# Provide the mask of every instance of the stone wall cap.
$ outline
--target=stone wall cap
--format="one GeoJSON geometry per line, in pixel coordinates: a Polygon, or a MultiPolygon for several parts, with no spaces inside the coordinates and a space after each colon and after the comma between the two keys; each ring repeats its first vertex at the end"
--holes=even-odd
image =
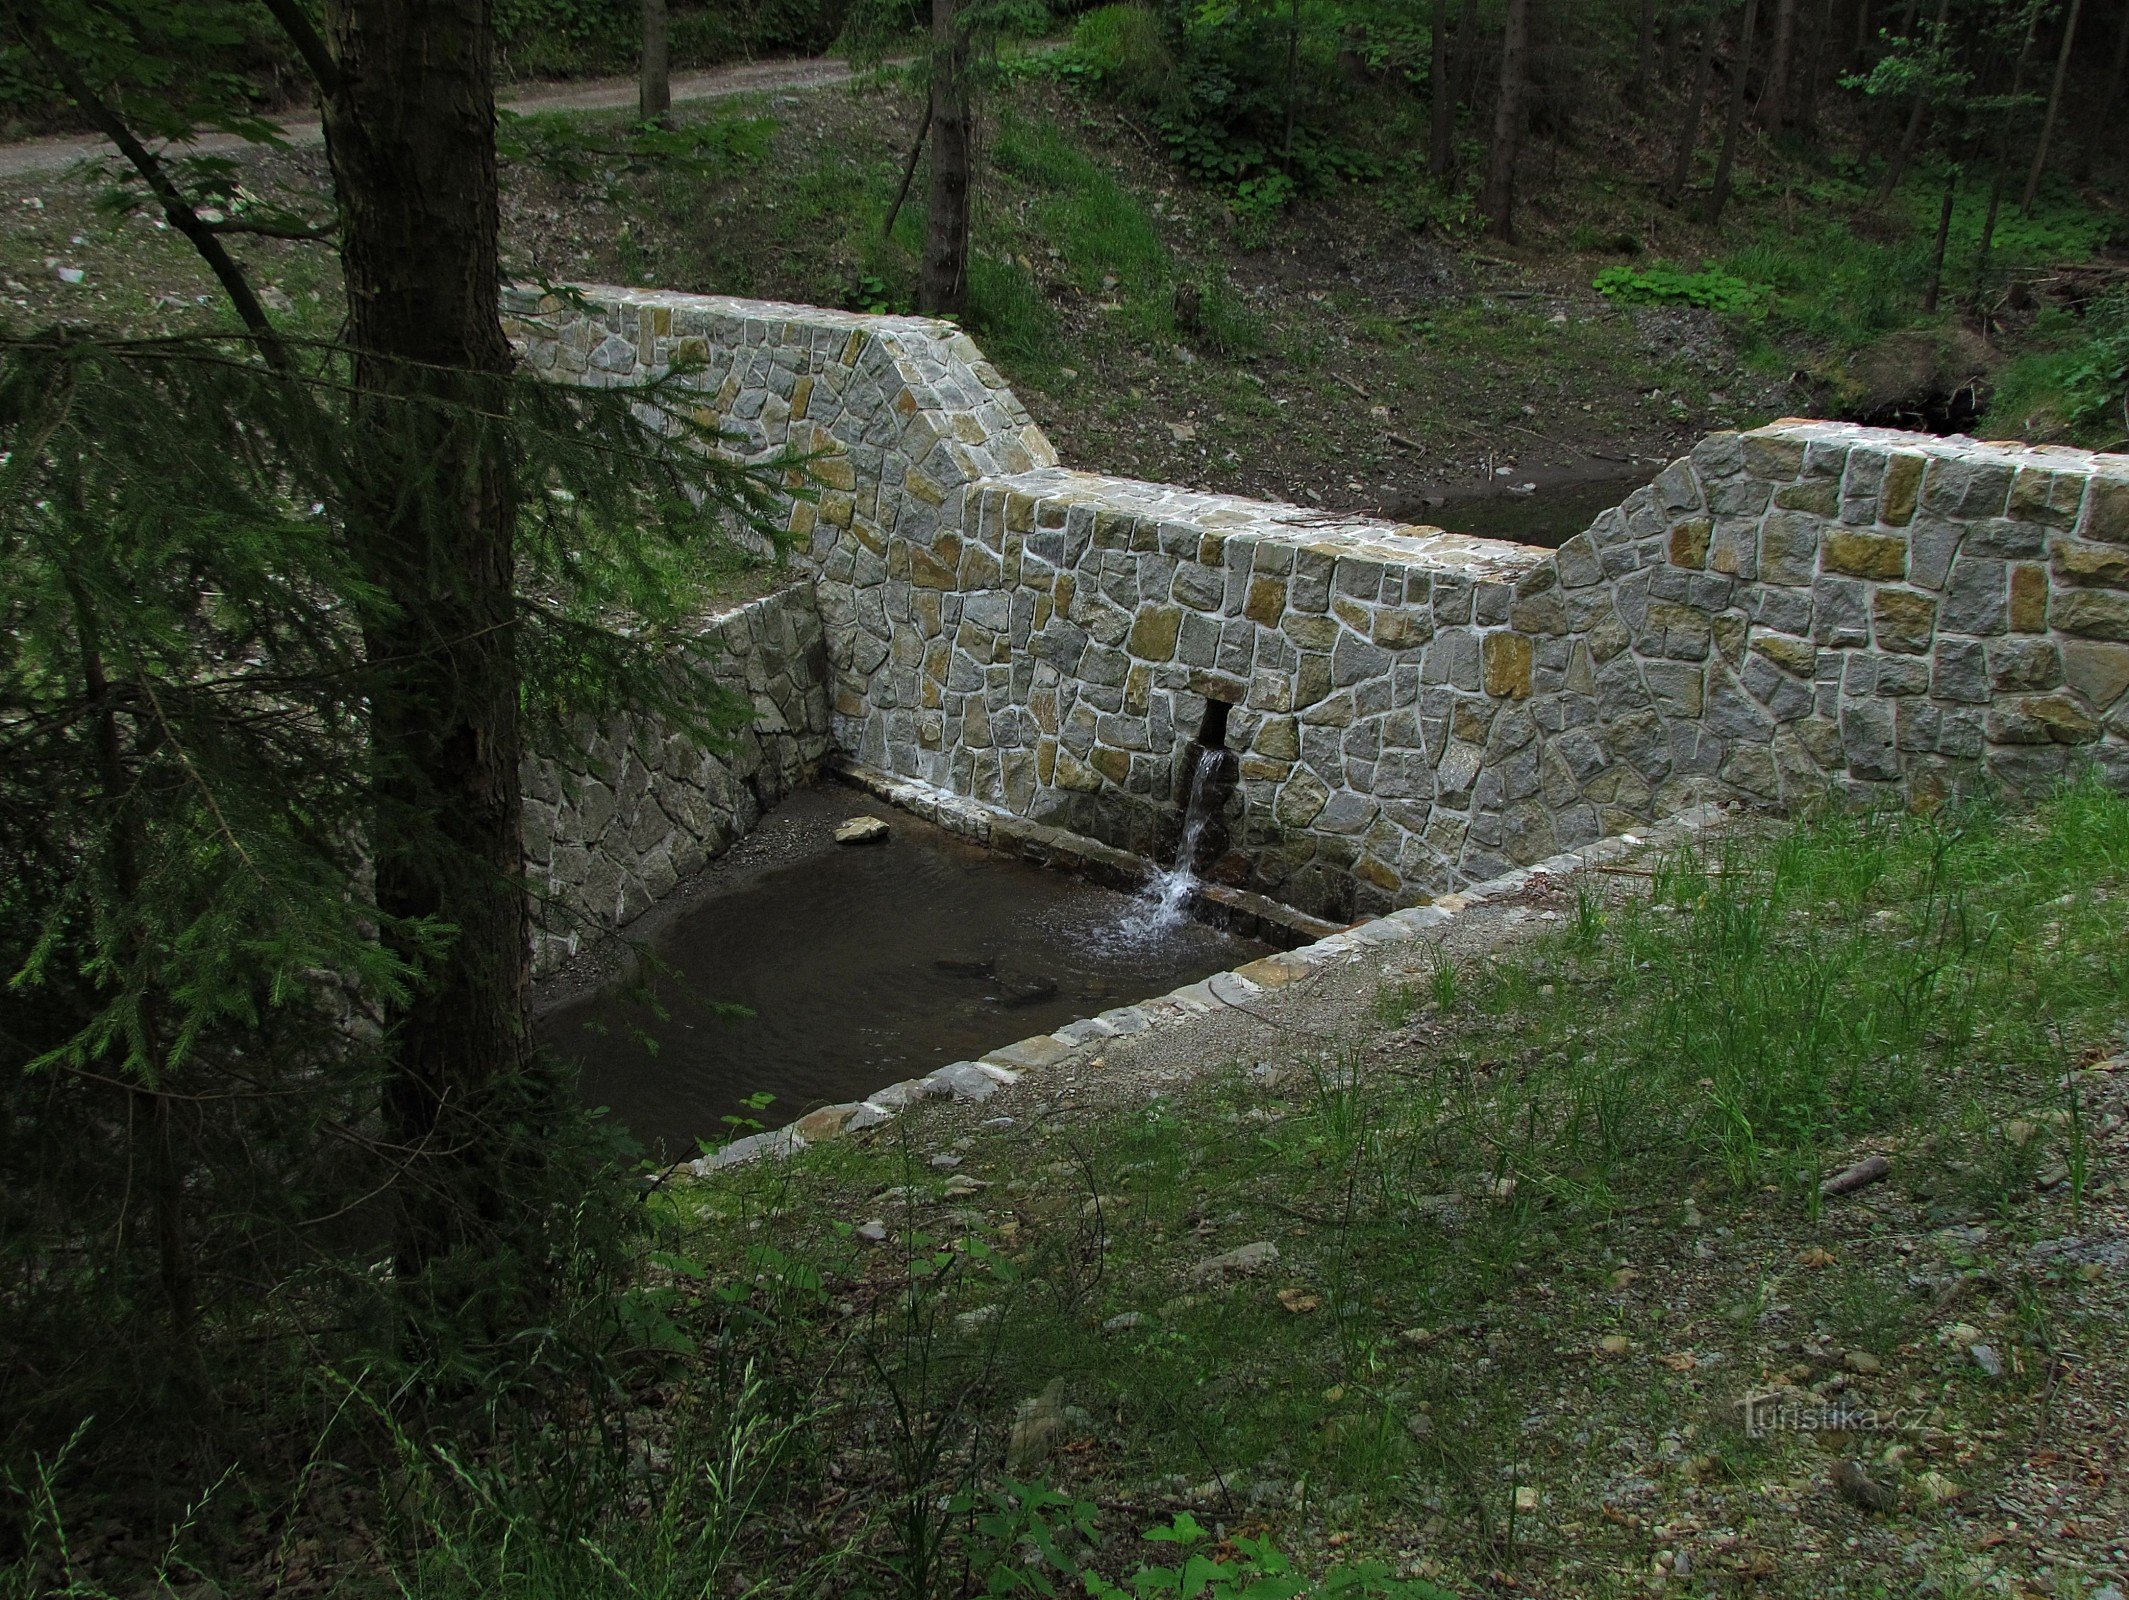
{"type": "Polygon", "coordinates": [[[1050,504],[1091,507],[1231,538],[1247,537],[1314,550],[1327,555],[1368,559],[1479,579],[1511,581],[1544,566],[1556,553],[1542,548],[1415,524],[1407,524],[1057,467],[982,480],[970,487],[979,492],[1015,493],[1050,504]]]}
{"type": "Polygon", "coordinates": [[[1814,443],[1870,447],[1930,458],[2010,466],[2031,465],[2052,472],[2080,473],[2111,479],[2129,480],[2129,455],[2092,451],[2064,445],[1982,440],[1965,435],[1936,436],[1820,419],[1782,418],[1741,435],[1747,438],[1775,438],[1814,443]]]}

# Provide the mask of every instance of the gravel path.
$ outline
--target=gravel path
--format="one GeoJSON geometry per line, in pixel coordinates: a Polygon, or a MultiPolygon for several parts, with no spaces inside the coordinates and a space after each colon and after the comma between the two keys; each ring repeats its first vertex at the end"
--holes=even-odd
{"type": "MultiPolygon", "coordinates": [[[[857,75],[849,63],[827,57],[744,62],[673,77],[670,96],[676,105],[781,89],[817,89],[847,83],[857,75]]],[[[637,104],[637,81],[632,77],[529,84],[502,92],[498,102],[506,109],[520,113],[628,108],[637,104]]],[[[110,147],[100,136],[71,134],[0,145],[0,177],[62,171],[81,159],[110,154],[110,147]]],[[[296,116],[279,121],[280,132],[294,146],[322,143],[322,129],[316,116],[296,116]]],[[[189,154],[225,153],[254,147],[251,141],[231,135],[209,133],[179,148],[189,154]]]]}

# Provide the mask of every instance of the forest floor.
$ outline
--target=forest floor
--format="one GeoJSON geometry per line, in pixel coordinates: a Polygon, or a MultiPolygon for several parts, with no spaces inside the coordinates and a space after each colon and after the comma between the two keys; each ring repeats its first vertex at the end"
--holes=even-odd
{"type": "MultiPolygon", "coordinates": [[[[1576,529],[1704,432],[1794,413],[1863,415],[1954,402],[2060,330],[2067,317],[2027,293],[2024,311],[1998,310],[1981,334],[1955,316],[1919,322],[1899,298],[1914,266],[1919,195],[1864,216],[1856,185],[1768,157],[1765,179],[1747,178],[1720,231],[1659,204],[1641,173],[1662,164],[1654,126],[1584,147],[1540,146],[1526,180],[1520,244],[1481,241],[1432,217],[1399,180],[1347,184],[1262,219],[1240,215],[1225,190],[1184,178],[1145,128],[1082,90],[1035,74],[1015,79],[986,112],[970,325],[1072,465],[1413,521],[1450,519],[1469,531],[1528,536],[1515,501],[1540,488],[1576,529]],[[1756,287],[1749,314],[1611,299],[1590,287],[1604,267],[1701,260],[1756,287]]],[[[682,108],[701,155],[680,171],[616,157],[626,114],[591,109],[536,114],[511,124],[505,166],[505,263],[522,276],[667,287],[878,310],[907,309],[921,203],[905,205],[892,237],[882,228],[921,114],[921,99],[887,71],[833,85],[810,77],[682,108]]],[[[88,318],[143,332],[221,317],[211,284],[178,238],[145,210],[103,210],[82,173],[0,173],[0,305],[18,325],[88,318]]],[[[2107,260],[2123,222],[2098,192],[2077,191],[2007,238],[2001,258],[2035,271],[2055,257],[2107,260]]],[[[260,239],[247,247],[284,319],[325,338],[340,322],[336,268],[327,250],[260,239]]],[[[318,210],[323,200],[322,151],[301,147],[241,157],[246,191],[318,210]]],[[[2060,437],[2044,406],[1988,421],[2000,431],[2060,437]]]]}
{"type": "MultiPolygon", "coordinates": [[[[914,1106],[887,1128],[669,1190],[658,1291],[673,1356],[631,1416],[651,1487],[587,1538],[609,1570],[645,1584],[646,1529],[704,1513],[685,1486],[706,1471],[746,1513],[717,1534],[716,1585],[729,1593],[1080,1594],[1088,1571],[1169,1596],[1145,1571],[1190,1544],[1240,1577],[1273,1546],[1323,1595],[2092,1597],[2129,1577],[2129,960],[2129,801],[2076,790],[2037,812],[1748,819],[1465,912],[1441,939],[1386,949],[1181,1027],[1114,1041],[1093,1069],[1031,1074],[979,1105],[914,1106]],[[1822,1183],[1876,1157],[1879,1179],[1828,1191],[1822,1183]]],[[[414,1593],[496,1593],[505,1569],[442,1501],[414,1593]]],[[[525,1491],[477,1477],[489,1505],[523,1506],[525,1491]]],[[[581,1593],[626,1593],[585,1569],[581,1593]]]]}

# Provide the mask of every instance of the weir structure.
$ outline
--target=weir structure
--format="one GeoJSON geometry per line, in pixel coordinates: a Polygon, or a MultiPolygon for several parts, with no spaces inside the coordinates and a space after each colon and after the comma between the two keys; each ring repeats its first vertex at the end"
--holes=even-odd
{"type": "Polygon", "coordinates": [[[1234,756],[1209,877],[1339,923],[1407,907],[1715,799],[1784,806],[1826,792],[1914,799],[1985,781],[2027,790],[2087,766],[2129,788],[2129,457],[1793,420],[1710,437],[1556,551],[1069,470],[979,347],[950,323],[734,299],[591,287],[566,299],[527,290],[509,296],[507,328],[532,368],[559,381],[606,385],[659,375],[678,363],[741,459],[805,453],[812,474],[784,502],[797,547],[792,586],[712,624],[727,672],[764,713],[733,756],[705,754],[651,726],[599,729],[581,771],[528,770],[529,870],[553,900],[539,959],[551,968],[584,934],[628,922],[820,763],[841,760],[904,803],[968,830],[1024,839],[1052,828],[1167,861],[1206,729],[1234,756]]]}

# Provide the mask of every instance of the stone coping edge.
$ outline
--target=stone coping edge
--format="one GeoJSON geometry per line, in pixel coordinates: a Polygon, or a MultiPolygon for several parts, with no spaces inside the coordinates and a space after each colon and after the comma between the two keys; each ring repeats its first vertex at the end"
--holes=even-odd
{"type": "MultiPolygon", "coordinates": [[[[1024,1072],[1089,1060],[1111,1039],[1185,1024],[1224,1005],[1245,1008],[1255,996],[1306,981],[1321,972],[1357,959],[1370,948],[1412,943],[1434,936],[1463,913],[1522,891],[1537,877],[1568,879],[1587,868],[1618,861],[1651,842],[1638,832],[1601,839],[1418,906],[1402,909],[1137,1003],[1116,1008],[989,1051],[977,1060],[951,1063],[921,1077],[897,1082],[863,1100],[817,1108],[784,1127],[744,1137],[674,1170],[696,1177],[767,1157],[787,1157],[818,1143],[885,1124],[908,1105],[937,1100],[980,1103],[1017,1082],[1024,1072]]],[[[1697,836],[1729,813],[1723,802],[1704,802],[1650,826],[1647,832],[1697,836]]],[[[892,779],[894,787],[919,789],[956,807],[986,807],[907,780],[892,779]]]]}

